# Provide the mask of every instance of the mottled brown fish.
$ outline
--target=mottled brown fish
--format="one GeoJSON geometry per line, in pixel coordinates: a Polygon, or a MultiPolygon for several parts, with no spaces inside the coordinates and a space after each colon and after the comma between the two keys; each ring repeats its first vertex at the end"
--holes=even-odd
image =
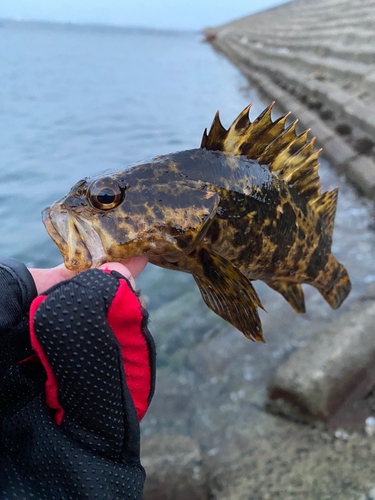
{"type": "Polygon", "coordinates": [[[49,234],[58,246],[69,269],[80,270],[99,266],[106,261],[119,261],[146,254],[152,264],[192,274],[208,307],[252,339],[264,341],[257,309],[262,306],[250,281],[262,280],[286,299],[297,312],[306,311],[301,283],[315,286],[333,309],[337,309],[350,292],[351,284],[346,270],[331,254],[332,235],[337,198],[337,189],[321,194],[318,173],[318,151],[314,151],[313,140],[307,142],[307,132],[296,136],[295,123],[285,129],[286,115],[273,122],[271,118],[272,104],[251,124],[248,115],[250,106],[245,109],[227,130],[223,128],[217,113],[209,133],[204,132],[201,148],[166,155],[118,172],[104,172],[78,182],[65,197],[43,212],[43,220],[49,234]]]}

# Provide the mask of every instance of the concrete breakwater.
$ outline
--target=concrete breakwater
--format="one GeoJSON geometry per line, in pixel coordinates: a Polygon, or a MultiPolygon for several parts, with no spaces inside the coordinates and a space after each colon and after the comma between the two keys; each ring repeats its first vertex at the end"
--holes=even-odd
{"type": "Polygon", "coordinates": [[[319,145],[324,147],[324,155],[364,194],[373,198],[375,194],[375,40],[375,3],[371,0],[294,0],[283,5],[213,28],[206,29],[204,33],[215,49],[227,56],[267,99],[274,100],[286,111],[292,111],[292,118],[298,118],[303,127],[312,129],[319,145]]]}
{"type": "MultiPolygon", "coordinates": [[[[313,2],[306,0],[294,0],[285,4],[206,31],[206,36],[216,50],[226,55],[261,93],[271,100],[276,100],[280,108],[292,112],[292,119],[298,119],[304,128],[311,128],[326,157],[361,193],[366,195],[373,201],[375,197],[375,52],[373,48],[375,37],[373,26],[375,18],[375,2],[368,0],[320,0],[313,2]]],[[[345,321],[332,326],[332,330],[338,333],[335,347],[332,335],[323,334],[322,342],[317,341],[290,359],[286,367],[280,367],[269,387],[270,400],[268,406],[270,410],[296,417],[297,413],[330,420],[339,407],[357,384],[364,383],[363,395],[374,382],[371,368],[374,358],[373,353],[368,360],[366,354],[358,350],[360,321],[368,313],[363,303],[358,306],[354,323],[346,331],[353,340],[352,347],[345,336],[345,321]],[[351,363],[346,359],[347,351],[340,345],[347,345],[353,357],[351,363]],[[306,370],[305,363],[309,360],[315,360],[310,363],[311,370],[306,370]],[[335,361],[329,358],[331,352],[335,352],[335,361]],[[316,378],[320,373],[320,383],[316,378]]],[[[372,328],[365,327],[363,345],[367,343],[375,349],[372,328]]],[[[374,314],[371,307],[370,318],[374,314]]]]}

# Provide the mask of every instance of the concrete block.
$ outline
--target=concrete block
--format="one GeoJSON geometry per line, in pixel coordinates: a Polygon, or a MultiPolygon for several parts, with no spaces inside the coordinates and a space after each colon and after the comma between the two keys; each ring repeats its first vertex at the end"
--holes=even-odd
{"type": "Polygon", "coordinates": [[[375,72],[372,72],[368,75],[367,75],[363,82],[364,84],[365,89],[372,95],[374,95],[375,91],[375,72]]]}
{"type": "Polygon", "coordinates": [[[373,199],[375,198],[375,162],[371,157],[360,156],[350,162],[347,166],[346,174],[349,180],[364,194],[369,197],[373,199]]]}
{"type": "Polygon", "coordinates": [[[354,98],[347,102],[344,107],[345,112],[349,115],[353,125],[360,127],[364,131],[374,136],[375,134],[375,107],[372,105],[368,105],[354,98]]]}
{"type": "Polygon", "coordinates": [[[299,111],[299,113],[295,115],[301,125],[302,126],[298,128],[304,129],[311,128],[310,137],[316,137],[318,145],[325,147],[325,144],[335,137],[336,135],[333,129],[325,124],[322,120],[320,120],[317,114],[309,110],[305,107],[299,111]]]}
{"type": "Polygon", "coordinates": [[[268,409],[275,412],[298,418],[314,418],[328,421],[334,419],[350,396],[356,393],[356,400],[353,404],[357,411],[362,411],[361,415],[353,417],[364,420],[369,414],[362,414],[367,408],[360,408],[357,403],[371,390],[375,383],[375,297],[369,295],[366,300],[356,302],[349,312],[345,313],[321,331],[305,346],[301,348],[288,359],[284,364],[280,365],[268,386],[268,409]]]}
{"type": "MultiPolygon", "coordinates": [[[[222,38],[220,42],[222,51],[228,56],[260,91],[270,99],[275,99],[282,108],[293,112],[293,118],[298,118],[300,124],[298,128],[300,132],[307,128],[312,128],[311,135],[317,137],[317,146],[323,146],[326,157],[342,172],[348,175],[348,179],[362,192],[370,197],[374,195],[374,172],[372,159],[359,155],[347,139],[336,134],[334,128],[336,124],[345,124],[363,131],[371,136],[375,136],[375,106],[363,102],[358,97],[348,90],[341,88],[342,81],[319,81],[305,71],[298,71],[298,64],[291,64],[292,54],[284,54],[282,58],[278,53],[264,47],[256,47],[242,44],[237,40],[222,38]],[[332,112],[332,119],[328,122],[321,119],[319,112],[308,107],[312,98],[321,103],[324,109],[332,112]],[[307,96],[307,100],[304,105],[300,99],[307,96]]],[[[355,66],[364,71],[365,65],[361,63],[355,66]]],[[[368,79],[375,78],[372,73],[368,79]]],[[[304,55],[298,54],[304,61],[304,55]]]]}
{"type": "Polygon", "coordinates": [[[331,139],[325,143],[324,148],[324,152],[326,156],[330,159],[337,165],[346,170],[347,165],[356,157],[357,153],[348,145],[346,141],[337,136],[336,136],[331,139]]]}
{"type": "Polygon", "coordinates": [[[209,496],[207,475],[202,463],[201,451],[197,443],[186,435],[166,435],[162,434],[142,438],[141,452],[142,462],[147,474],[143,496],[144,500],[208,500],[209,496]]]}
{"type": "Polygon", "coordinates": [[[317,141],[317,145],[322,146],[324,151],[326,144],[336,135],[333,129],[326,124],[326,123],[319,119],[310,125],[312,135],[316,137],[317,141]]]}

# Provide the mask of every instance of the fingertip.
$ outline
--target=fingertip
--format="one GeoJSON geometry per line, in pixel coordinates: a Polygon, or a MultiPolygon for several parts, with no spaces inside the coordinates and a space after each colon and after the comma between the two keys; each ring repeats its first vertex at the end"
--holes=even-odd
{"type": "Polygon", "coordinates": [[[131,272],[127,267],[120,263],[114,262],[110,262],[112,263],[106,263],[100,266],[99,269],[103,270],[116,271],[127,279],[131,284],[134,289],[135,289],[135,284],[133,276],[131,272]]]}
{"type": "Polygon", "coordinates": [[[108,270],[112,271],[113,270],[118,272],[126,277],[131,276],[131,273],[129,269],[124,265],[120,263],[116,262],[111,262],[103,264],[99,267],[99,269],[104,270],[108,270]]]}
{"type": "Polygon", "coordinates": [[[127,267],[130,271],[133,277],[135,277],[139,275],[143,270],[146,266],[148,262],[148,257],[145,255],[141,255],[143,256],[138,256],[131,259],[122,261],[121,264],[127,267]]]}

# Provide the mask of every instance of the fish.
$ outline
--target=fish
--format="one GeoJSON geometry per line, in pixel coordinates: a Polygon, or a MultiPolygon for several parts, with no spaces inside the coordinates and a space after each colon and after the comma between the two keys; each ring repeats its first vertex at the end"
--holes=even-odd
{"type": "Polygon", "coordinates": [[[222,125],[218,111],[208,132],[204,131],[200,148],[163,155],[118,171],[108,170],[78,181],[67,195],[42,212],[42,218],[47,231],[60,250],[67,268],[76,271],[99,267],[102,263],[120,261],[147,254],[150,263],[168,269],[190,273],[198,286],[204,301],[210,309],[243,333],[248,339],[265,342],[258,310],[263,307],[253,285],[259,279],[284,297],[297,313],[305,312],[304,294],[301,285],[306,284],[316,288],[332,309],[337,309],[349,294],[351,285],[347,271],[332,254],[331,248],[338,189],[322,193],[318,171],[318,152],[314,147],[314,138],[308,141],[309,130],[297,135],[295,122],[287,126],[288,113],[273,121],[271,115],[273,102],[251,123],[249,116],[250,105],[245,108],[227,129],[222,125]]]}

